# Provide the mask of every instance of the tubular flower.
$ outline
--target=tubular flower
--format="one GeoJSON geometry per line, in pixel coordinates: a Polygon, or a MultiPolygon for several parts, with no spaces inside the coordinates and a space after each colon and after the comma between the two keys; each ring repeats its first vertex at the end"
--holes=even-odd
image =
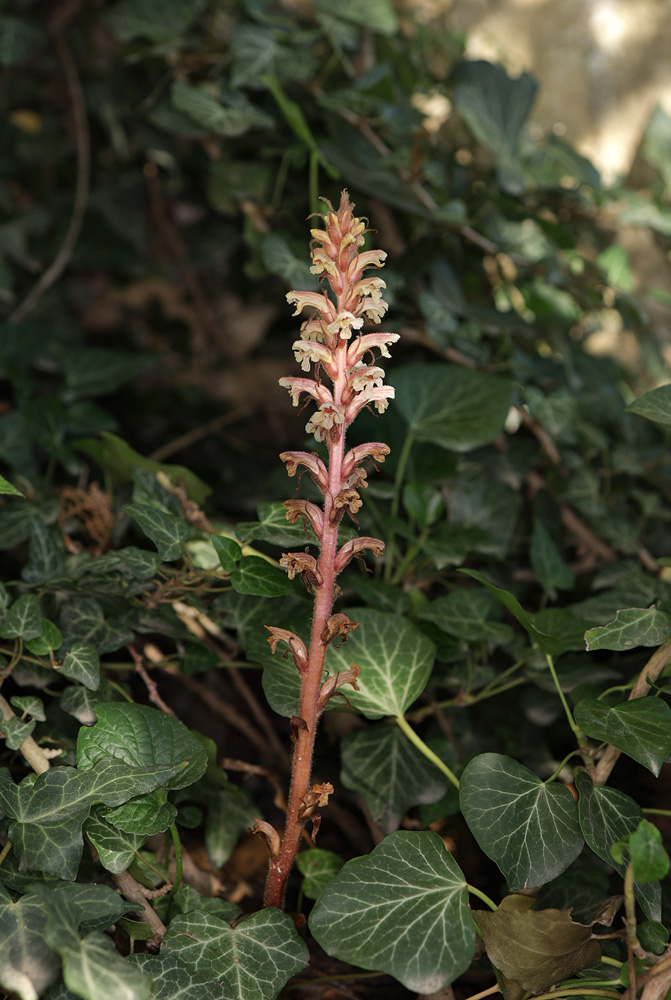
{"type": "Polygon", "coordinates": [[[301,679],[298,713],[291,720],[293,751],[291,788],[287,802],[287,821],[279,849],[271,832],[258,825],[270,845],[271,857],[264,905],[282,907],[286,884],[306,821],[311,820],[313,840],[319,826],[318,808],[326,805],[332,785],[310,785],[314,741],[320,716],[332,696],[344,697],[343,686],[356,690],[359,668],[356,664],[330,677],[324,673],[327,648],[336,638],[344,641],[357,624],[340,612],[331,614],[338,589],[337,578],[352,559],[367,551],[378,557],[384,550],[384,542],[374,537],[354,537],[338,548],[338,528],[346,512],[358,526],[356,515],[363,505],[359,491],[367,486],[364,461],[382,462],[390,449],[379,441],[358,445],[345,452],[346,430],[362,408],[371,405],[382,414],[395,391],[384,383],[384,369],[377,364],[378,355],[389,357],[388,347],[399,339],[397,333],[365,333],[366,327],[379,322],[388,308],[383,296],[385,281],[368,275],[368,269],[381,269],[387,254],[378,249],[366,249],[366,222],[356,216],[345,190],[336,211],[328,201],[322,228],[311,229],[312,272],[329,289],[325,292],[291,291],[287,296],[297,315],[308,310],[292,350],[304,373],[315,367],[312,378],[284,378],[279,381],[298,406],[304,394],[316,406],[305,428],[319,442],[324,442],[327,459],[306,451],[286,451],[281,456],[291,477],[301,467],[307,470],[323,496],[323,505],[297,499],[285,501],[287,519],[294,524],[301,517],[312,526],[319,548],[318,559],[306,552],[284,553],[279,561],[291,580],[299,575],[315,597],[309,648],[296,634],[280,628],[269,628],[272,652],[282,640],[289,646],[301,679]]]}

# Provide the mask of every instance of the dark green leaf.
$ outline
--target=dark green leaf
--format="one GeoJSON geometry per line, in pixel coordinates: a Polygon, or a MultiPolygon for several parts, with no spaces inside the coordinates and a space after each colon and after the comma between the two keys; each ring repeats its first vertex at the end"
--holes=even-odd
{"type": "Polygon", "coordinates": [[[184,555],[183,544],[191,532],[188,523],[179,517],[167,513],[156,507],[145,504],[125,504],[122,509],[137,522],[142,530],[154,543],[162,560],[167,562],[179,559],[184,555]]]}
{"type": "Polygon", "coordinates": [[[9,608],[0,628],[0,637],[9,639],[21,637],[25,640],[31,640],[41,636],[43,627],[38,598],[32,594],[23,594],[9,608]]]}
{"type": "Polygon", "coordinates": [[[641,697],[612,707],[595,699],[587,699],[579,702],[575,709],[575,720],[588,737],[611,744],[650,770],[655,776],[659,776],[662,765],[671,751],[671,708],[658,698],[641,697]]]}
{"type": "Polygon", "coordinates": [[[226,573],[235,570],[237,564],[242,557],[242,550],[238,542],[234,539],[229,537],[214,534],[211,538],[211,543],[217,554],[222,568],[226,573]]]}
{"type": "Polygon", "coordinates": [[[173,919],[164,940],[163,955],[175,955],[187,968],[200,977],[220,983],[226,987],[231,1000],[273,1000],[291,976],[304,968],[308,960],[308,950],[299,936],[290,917],[271,907],[257,912],[242,921],[234,928],[210,913],[195,911],[173,919]]]}
{"type": "Polygon", "coordinates": [[[118,351],[105,348],[88,346],[85,348],[68,350],[63,357],[63,373],[70,398],[88,397],[108,394],[130,381],[155,362],[155,358],[149,355],[118,351]]]}
{"type": "Polygon", "coordinates": [[[539,631],[517,600],[511,593],[488,582],[478,571],[467,569],[459,570],[486,586],[490,593],[509,610],[526,630],[533,642],[537,643],[544,652],[551,656],[559,656],[563,650],[562,642],[557,638],[539,631]]]}
{"type": "MultiPolygon", "coordinates": [[[[626,838],[636,830],[643,817],[642,809],[633,799],[616,789],[605,786],[594,786],[586,773],[578,772],[575,784],[580,794],[578,809],[580,825],[587,844],[595,854],[619,873],[623,878],[627,864],[615,862],[609,850],[613,844],[626,838]]],[[[661,890],[658,883],[635,885],[637,899],[648,919],[657,921],[661,919],[661,890]]]]}
{"type": "Polygon", "coordinates": [[[343,741],[341,755],[341,781],[346,787],[361,793],[366,801],[372,817],[385,833],[390,833],[398,828],[405,813],[410,806],[436,802],[446,791],[446,781],[439,770],[433,765],[412,745],[398,728],[380,724],[350,735],[343,741]]]}
{"type": "Polygon", "coordinates": [[[341,869],[344,863],[343,859],[338,855],[330,851],[315,848],[300,852],[296,858],[296,863],[299,870],[304,877],[302,885],[302,890],[305,897],[309,899],[316,900],[325,887],[341,869]]]}
{"type": "Polygon", "coordinates": [[[167,800],[165,789],[160,789],[109,810],[103,814],[103,818],[114,827],[124,833],[141,835],[145,838],[156,834],[165,832],[175,821],[177,814],[177,808],[167,800]]]}
{"type": "Polygon", "coordinates": [[[671,384],[667,384],[644,393],[635,400],[626,408],[626,412],[634,413],[655,422],[667,425],[671,424],[671,384]]]}
{"type": "Polygon", "coordinates": [[[105,11],[105,20],[120,41],[127,42],[140,38],[158,44],[173,40],[180,40],[202,10],[204,0],[172,0],[168,9],[158,0],[120,0],[105,11]]]}
{"type": "Polygon", "coordinates": [[[429,365],[415,365],[393,370],[393,382],[396,392],[395,403],[408,425],[408,430],[415,439],[435,444],[456,451],[469,451],[494,439],[501,431],[511,403],[512,383],[500,377],[471,371],[460,367],[433,363],[429,365]]]}
{"type": "Polygon", "coordinates": [[[7,746],[10,750],[17,750],[25,740],[30,736],[36,725],[35,721],[23,722],[17,718],[13,717],[6,720],[0,720],[0,735],[4,734],[4,738],[7,746]]]}
{"type": "Polygon", "coordinates": [[[237,567],[231,574],[231,585],[236,592],[261,597],[276,597],[291,593],[293,588],[285,572],[272,565],[265,559],[255,556],[243,556],[237,567]]]}
{"type": "Polygon", "coordinates": [[[10,700],[11,705],[21,713],[26,714],[39,721],[44,721],[46,717],[42,700],[35,696],[12,696],[10,700]]]}
{"type": "Polygon", "coordinates": [[[31,652],[39,656],[47,656],[59,650],[63,640],[60,631],[55,624],[47,619],[42,618],[42,633],[38,638],[27,640],[25,643],[26,648],[31,652]]]}
{"type": "Polygon", "coordinates": [[[590,629],[584,634],[589,652],[601,649],[624,650],[640,646],[658,646],[671,635],[671,615],[652,607],[650,608],[630,608],[617,611],[615,619],[607,625],[590,629]]]}
{"type": "Polygon", "coordinates": [[[316,7],[318,11],[338,17],[358,25],[362,25],[372,31],[387,35],[394,35],[398,29],[398,19],[390,0],[368,0],[364,8],[355,0],[316,0],[316,7]]]}
{"type": "Polygon", "coordinates": [[[551,599],[556,599],[557,589],[564,590],[571,589],[574,584],[573,574],[561,555],[545,526],[539,519],[535,517],[533,528],[530,550],[531,565],[540,584],[551,599]]]}
{"type": "Polygon", "coordinates": [[[126,870],[136,858],[136,853],[146,840],[146,835],[126,833],[114,827],[105,819],[105,806],[94,806],[84,824],[83,829],[86,835],[98,852],[100,862],[104,868],[114,874],[118,874],[126,870]]]}
{"type": "Polygon", "coordinates": [[[509,625],[491,619],[496,617],[500,606],[483,590],[461,588],[428,604],[418,615],[422,619],[432,622],[449,634],[467,641],[489,641],[501,645],[508,643],[514,638],[514,632],[509,625]]]}
{"type": "Polygon", "coordinates": [[[668,873],[671,865],[669,857],[662,844],[662,836],[660,830],[653,824],[645,820],[641,820],[636,830],[632,833],[629,841],[630,855],[635,880],[640,883],[654,882],[663,879],[668,873]]]}
{"type": "Polygon", "coordinates": [[[89,768],[109,758],[120,760],[132,767],[174,767],[174,777],[158,784],[175,789],[184,788],[196,781],[205,771],[207,764],[206,754],[201,744],[180,721],[153,708],[137,704],[119,703],[99,704],[96,709],[98,720],[95,726],[80,729],[77,743],[77,759],[80,768],[89,768]]]}
{"type": "Polygon", "coordinates": [[[391,974],[411,991],[434,994],[459,976],[470,965],[475,945],[475,934],[469,906],[467,884],[461,871],[436,833],[402,831],[389,835],[368,855],[348,862],[322,892],[309,918],[311,933],[328,954],[359,967],[391,974]]]}
{"type": "Polygon", "coordinates": [[[29,56],[34,49],[46,42],[47,36],[42,26],[33,20],[13,16],[9,14],[1,14],[0,19],[0,66],[13,66],[20,63],[29,56]]]}
{"type": "Polygon", "coordinates": [[[501,869],[511,890],[539,886],[557,877],[575,860],[583,846],[576,805],[569,790],[556,782],[545,784],[531,771],[511,758],[495,753],[486,753],[475,757],[466,767],[460,780],[460,805],[464,817],[481,848],[501,869]]]}
{"type": "Polygon", "coordinates": [[[89,689],[95,691],[100,687],[100,662],[98,654],[94,646],[85,642],[74,642],[61,665],[57,669],[66,676],[81,683],[89,689]]]}
{"type": "Polygon", "coordinates": [[[227,103],[204,87],[190,86],[181,81],[175,81],[171,88],[171,102],[176,109],[185,114],[208,132],[228,138],[234,138],[244,134],[251,128],[267,128],[273,125],[273,119],[246,99],[232,103],[227,103]]]}
{"type": "Polygon", "coordinates": [[[227,989],[214,979],[208,980],[196,974],[191,967],[184,964],[176,954],[168,953],[164,951],[156,955],[146,953],[130,955],[129,961],[138,966],[152,977],[153,987],[152,1000],[230,1000],[231,994],[227,989]]]}

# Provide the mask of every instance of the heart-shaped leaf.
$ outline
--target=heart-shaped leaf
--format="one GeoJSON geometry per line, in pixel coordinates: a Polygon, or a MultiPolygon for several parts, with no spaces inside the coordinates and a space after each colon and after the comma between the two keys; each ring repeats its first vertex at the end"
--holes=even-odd
{"type": "Polygon", "coordinates": [[[386,834],[397,829],[409,806],[436,802],[446,791],[446,781],[441,772],[416,749],[399,729],[381,723],[347,736],[342,744],[341,759],[342,764],[341,781],[346,787],[362,793],[374,820],[386,834]]]}
{"type": "Polygon", "coordinates": [[[579,702],[575,709],[575,720],[587,736],[611,744],[650,770],[655,776],[659,776],[662,765],[671,752],[671,708],[658,698],[641,697],[612,707],[595,699],[586,699],[579,702]]]}
{"type": "Polygon", "coordinates": [[[130,955],[129,961],[151,976],[153,985],[152,1000],[230,1000],[230,993],[219,983],[213,980],[207,980],[197,975],[189,968],[182,963],[177,955],[164,950],[156,956],[147,953],[130,955]]]}
{"type": "Polygon", "coordinates": [[[368,855],[349,861],[322,892],[309,918],[310,930],[327,953],[359,967],[391,974],[410,990],[422,993],[435,993],[454,980],[468,967],[474,953],[475,933],[468,900],[468,888],[463,874],[438,835],[430,832],[398,831],[387,837],[368,855]]]}
{"type": "Polygon", "coordinates": [[[668,425],[671,424],[671,384],[667,384],[644,393],[630,404],[625,411],[637,414],[652,421],[668,425]]]}
{"type": "MultiPolygon", "coordinates": [[[[579,792],[578,814],[581,827],[586,843],[595,854],[624,877],[626,862],[616,862],[609,851],[612,845],[634,833],[643,817],[642,809],[633,799],[616,789],[605,786],[594,786],[586,772],[579,772],[576,778],[576,786],[579,792]]],[[[659,883],[635,884],[636,896],[648,920],[661,921],[661,889],[659,883]]]]}
{"type": "Polygon", "coordinates": [[[513,640],[514,632],[510,626],[499,621],[493,620],[500,611],[499,606],[485,590],[460,588],[447,595],[437,598],[421,610],[419,617],[424,620],[431,621],[444,631],[467,641],[490,641],[497,644],[504,644],[513,640]]]}
{"type": "Polygon", "coordinates": [[[671,635],[671,616],[652,607],[650,608],[630,608],[617,611],[615,619],[606,625],[593,628],[584,632],[588,651],[603,649],[620,651],[642,646],[658,646],[671,635]]]}
{"type": "Polygon", "coordinates": [[[655,882],[662,879],[668,874],[670,866],[669,857],[662,844],[662,836],[658,827],[646,820],[641,820],[636,830],[630,836],[630,854],[635,879],[641,883],[655,882]]]}
{"type": "Polygon", "coordinates": [[[578,856],[583,846],[576,805],[569,790],[556,782],[545,784],[531,771],[511,758],[495,753],[486,753],[475,757],[466,767],[460,780],[460,806],[467,823],[483,851],[500,867],[511,890],[543,885],[560,875],[578,856]]]}
{"type": "Polygon", "coordinates": [[[462,452],[471,450],[493,440],[501,431],[510,406],[513,383],[498,376],[476,372],[455,365],[434,364],[403,367],[394,371],[395,404],[407,422],[409,431],[415,439],[436,444],[444,448],[462,452]]]}
{"type": "Polygon", "coordinates": [[[297,855],[296,860],[297,867],[303,876],[302,890],[305,897],[309,899],[316,900],[326,886],[342,868],[344,861],[340,856],[331,851],[316,848],[303,851],[297,855]]]}
{"type": "Polygon", "coordinates": [[[84,642],[74,642],[58,670],[66,676],[74,680],[80,681],[89,690],[97,690],[100,685],[100,662],[98,653],[92,644],[84,642]]]}
{"type": "Polygon", "coordinates": [[[0,628],[0,636],[5,639],[20,638],[27,640],[34,639],[41,635],[43,629],[38,598],[33,594],[23,594],[9,608],[0,628]]]}
{"type": "Polygon", "coordinates": [[[592,927],[572,922],[569,911],[549,909],[540,911],[514,912],[499,908],[496,912],[478,911],[476,920],[482,932],[487,955],[492,963],[506,978],[533,993],[540,993],[553,985],[571,977],[583,969],[599,963],[601,955],[599,944],[592,939],[592,927]]]}
{"type": "Polygon", "coordinates": [[[114,874],[118,874],[126,870],[135,859],[136,852],[144,843],[147,835],[123,832],[112,826],[105,818],[105,809],[101,806],[94,806],[83,828],[86,835],[98,852],[99,860],[103,867],[114,874]]]}
{"type": "Polygon", "coordinates": [[[273,908],[257,911],[233,928],[215,915],[202,911],[190,912],[171,921],[164,943],[164,955],[176,955],[187,969],[202,978],[220,983],[227,989],[226,997],[232,1000],[273,1000],[290,977],[304,968],[309,958],[307,947],[299,936],[290,917],[273,908]]]}
{"type": "Polygon", "coordinates": [[[260,557],[254,556],[245,556],[240,561],[237,567],[231,574],[231,584],[234,590],[239,593],[262,597],[276,597],[291,593],[293,589],[290,581],[284,572],[260,557]]]}

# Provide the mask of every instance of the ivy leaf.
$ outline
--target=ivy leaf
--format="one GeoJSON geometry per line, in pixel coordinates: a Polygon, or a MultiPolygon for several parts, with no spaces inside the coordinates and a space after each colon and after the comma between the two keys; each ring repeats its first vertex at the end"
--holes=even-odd
{"type": "Polygon", "coordinates": [[[26,641],[25,645],[28,650],[38,656],[47,656],[59,649],[62,644],[62,636],[60,631],[55,624],[47,619],[42,618],[42,634],[36,638],[26,641]]]}
{"type": "Polygon", "coordinates": [[[56,669],[71,679],[79,681],[89,690],[96,691],[100,685],[100,662],[98,652],[92,644],[85,642],[75,642],[71,647],[62,664],[56,669]]]}
{"type": "Polygon", "coordinates": [[[24,498],[24,494],[0,474],[0,494],[5,495],[18,496],[24,498]]]}
{"type": "Polygon", "coordinates": [[[234,539],[229,537],[218,535],[213,535],[210,540],[216,552],[222,568],[225,572],[232,572],[242,557],[242,549],[238,542],[234,539]]]}
{"type": "Polygon", "coordinates": [[[365,27],[371,31],[390,36],[396,33],[398,29],[398,18],[390,0],[369,0],[363,8],[356,0],[317,0],[316,5],[317,10],[365,27]]]}
{"type": "Polygon", "coordinates": [[[422,993],[436,993],[459,976],[469,965],[474,953],[475,933],[468,900],[468,889],[463,874],[438,835],[430,832],[398,831],[386,837],[369,855],[349,861],[322,892],[309,918],[311,933],[328,954],[362,968],[391,974],[410,990],[422,993]]]}
{"type": "Polygon", "coordinates": [[[491,620],[498,607],[486,591],[461,588],[454,591],[448,595],[440,597],[428,604],[419,614],[420,619],[432,622],[447,633],[467,641],[490,641],[500,645],[510,642],[515,637],[511,627],[503,623],[491,620]]]}
{"type": "Polygon", "coordinates": [[[671,635],[671,615],[653,608],[640,608],[630,608],[617,611],[615,619],[606,625],[590,629],[585,632],[587,650],[591,652],[601,649],[620,651],[639,646],[658,646],[671,635]]]}
{"type": "Polygon", "coordinates": [[[415,439],[435,444],[447,449],[463,452],[472,450],[493,440],[502,430],[511,402],[513,384],[498,376],[476,372],[454,366],[434,363],[404,367],[394,371],[395,403],[408,425],[408,430],[415,439]]]}
{"type": "Polygon", "coordinates": [[[669,857],[662,844],[662,836],[660,830],[653,824],[645,820],[641,820],[637,828],[631,835],[629,843],[631,860],[633,867],[634,878],[640,883],[654,882],[663,879],[668,874],[670,866],[669,857]]]}
{"type": "Polygon", "coordinates": [[[110,620],[106,619],[101,605],[96,599],[87,597],[74,597],[65,604],[62,610],[60,623],[63,635],[63,641],[66,648],[71,648],[75,642],[81,641],[95,647],[99,654],[115,651],[125,644],[133,640],[134,634],[122,617],[110,620]]]}
{"type": "Polygon", "coordinates": [[[405,813],[410,806],[437,802],[446,791],[446,782],[440,771],[417,750],[397,727],[380,724],[347,736],[343,742],[341,756],[341,780],[345,787],[360,792],[366,801],[373,819],[385,833],[390,833],[398,828],[405,813]]]}
{"type": "Polygon", "coordinates": [[[190,527],[182,518],[175,516],[148,504],[131,503],[123,506],[122,510],[137,522],[144,533],[156,546],[162,561],[166,562],[175,561],[183,556],[183,542],[189,537],[190,527]]]}
{"type": "Polygon", "coordinates": [[[435,660],[435,645],[415,626],[403,617],[366,608],[349,610],[350,619],[359,623],[358,628],[348,636],[347,641],[338,647],[330,645],[326,659],[326,668],[329,675],[348,670],[354,662],[361,670],[358,680],[359,691],[346,687],[346,696],[353,707],[368,718],[403,715],[425,688],[435,660]]]}
{"type": "Polygon", "coordinates": [[[460,806],[465,819],[481,848],[501,869],[511,890],[539,886],[557,877],[575,860],[584,846],[576,806],[569,789],[555,782],[546,785],[531,771],[511,758],[495,753],[486,753],[475,757],[466,767],[460,779],[460,806]]]}
{"type": "Polygon", "coordinates": [[[12,750],[18,749],[26,739],[30,736],[36,725],[35,721],[24,722],[15,717],[4,720],[0,720],[0,735],[4,734],[5,741],[8,748],[12,750]]]}
{"type": "Polygon", "coordinates": [[[230,993],[218,982],[195,975],[192,970],[182,963],[177,955],[163,950],[157,956],[146,953],[131,955],[128,960],[151,976],[153,985],[152,1000],[230,1000],[230,993]]]}
{"type": "Polygon", "coordinates": [[[494,597],[504,605],[509,610],[525,629],[532,640],[547,654],[551,656],[559,656],[563,651],[563,646],[561,642],[556,636],[552,636],[542,632],[534,625],[529,615],[524,611],[519,602],[510,592],[502,588],[497,587],[486,580],[484,576],[477,571],[469,569],[460,569],[459,572],[466,574],[484,585],[494,597]]]}
{"type": "Polygon", "coordinates": [[[658,777],[663,763],[671,751],[671,710],[667,703],[657,698],[641,697],[612,707],[595,699],[580,700],[575,709],[575,720],[588,737],[611,744],[641,764],[658,777]]]}
{"type": "Polygon", "coordinates": [[[43,703],[41,699],[35,696],[12,696],[10,700],[11,705],[23,714],[26,714],[39,721],[45,721],[46,717],[43,703]]]}
{"type": "Polygon", "coordinates": [[[85,1000],[147,1000],[152,992],[151,979],[144,971],[131,964],[119,954],[110,938],[97,931],[90,933],[83,939],[70,927],[52,919],[47,922],[45,941],[60,954],[63,964],[63,978],[68,989],[85,1000]]]}
{"type": "Polygon", "coordinates": [[[344,861],[339,855],[327,850],[313,848],[299,853],[296,858],[296,863],[299,870],[304,877],[302,887],[303,895],[309,899],[316,900],[326,886],[342,868],[344,861]]]}
{"type": "Polygon", "coordinates": [[[189,86],[181,81],[175,81],[172,85],[170,95],[171,102],[174,108],[186,115],[209,133],[229,138],[241,136],[252,128],[267,128],[273,125],[273,118],[245,99],[227,102],[214,94],[206,87],[189,86]]]}
{"type": "Polygon", "coordinates": [[[292,593],[293,588],[285,572],[270,564],[263,558],[255,556],[245,556],[240,561],[237,568],[231,574],[231,585],[236,592],[261,597],[276,597],[292,593]]]}
{"type": "MultiPolygon", "coordinates": [[[[586,772],[578,772],[575,783],[579,793],[578,815],[581,827],[587,846],[623,878],[627,867],[625,861],[617,862],[609,852],[613,844],[629,837],[637,828],[643,817],[642,809],[633,799],[616,789],[605,786],[594,786],[586,772]]],[[[658,883],[635,885],[636,896],[646,916],[653,921],[661,921],[661,889],[658,883]]]]}
{"type": "Polygon", "coordinates": [[[499,908],[496,912],[478,911],[476,921],[482,932],[487,955],[492,963],[506,978],[533,993],[540,993],[554,984],[574,976],[583,969],[600,962],[601,952],[598,942],[592,940],[592,928],[572,921],[569,911],[546,909],[541,911],[513,912],[499,908]]]}
{"type": "Polygon", "coordinates": [[[86,771],[64,766],[51,769],[33,779],[31,775],[16,787],[6,770],[0,770],[0,807],[10,820],[9,835],[20,861],[22,870],[29,869],[69,880],[75,879],[83,847],[81,828],[95,802],[116,806],[139,794],[144,794],[169,781],[179,772],[181,766],[128,767],[123,761],[106,759],[86,771]]]}
{"type": "Polygon", "coordinates": [[[477,140],[491,150],[497,162],[500,183],[504,190],[512,194],[519,194],[524,188],[523,177],[519,163],[519,144],[523,126],[534,102],[538,84],[531,74],[524,72],[517,78],[510,78],[503,67],[483,60],[462,60],[458,66],[455,75],[454,103],[456,108],[477,140]]]}
{"type": "Polygon", "coordinates": [[[177,815],[177,808],[171,803],[167,801],[165,790],[161,789],[123,804],[104,813],[104,819],[123,833],[136,834],[146,838],[155,834],[165,832],[174,822],[177,815]]]}
{"type": "Polygon", "coordinates": [[[104,868],[114,874],[118,874],[126,870],[135,859],[137,850],[144,844],[147,837],[143,834],[125,833],[111,825],[105,818],[105,809],[101,806],[94,806],[83,827],[84,832],[98,852],[100,862],[104,868]]]}
{"type": "Polygon", "coordinates": [[[80,769],[86,769],[110,758],[124,762],[131,767],[146,768],[171,766],[175,774],[166,784],[166,788],[179,789],[192,784],[202,776],[207,766],[207,757],[202,745],[180,721],[153,708],[137,704],[119,703],[99,704],[96,709],[98,720],[94,726],[80,729],[77,744],[77,758],[80,769]]]}
{"type": "Polygon", "coordinates": [[[189,912],[172,920],[164,940],[164,955],[174,955],[191,971],[201,978],[218,982],[227,989],[226,997],[232,1000],[273,1000],[291,976],[305,968],[309,958],[307,947],[298,935],[292,919],[273,907],[256,912],[233,927],[212,914],[202,911],[189,912]]]}
{"type": "Polygon", "coordinates": [[[0,637],[7,639],[17,638],[21,637],[25,640],[32,640],[42,635],[42,620],[38,598],[33,594],[23,594],[9,608],[0,628],[0,637]]]}
{"type": "Polygon", "coordinates": [[[671,425],[671,384],[666,384],[643,394],[625,408],[625,412],[634,413],[655,422],[667,425],[671,425]]]}

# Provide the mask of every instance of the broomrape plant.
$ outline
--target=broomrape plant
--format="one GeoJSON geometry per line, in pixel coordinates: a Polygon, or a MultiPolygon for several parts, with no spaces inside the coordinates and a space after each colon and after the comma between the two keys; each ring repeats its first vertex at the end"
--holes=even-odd
{"type": "Polygon", "coordinates": [[[291,787],[283,836],[263,821],[257,827],[265,835],[271,855],[265,898],[266,906],[283,906],[286,883],[306,822],[311,820],[314,839],[319,826],[318,808],[326,804],[333,787],[327,783],[309,786],[317,722],[329,699],[340,694],[344,684],[357,688],[358,665],[325,678],[324,665],[327,648],[338,636],[344,641],[357,626],[345,613],[332,614],[337,577],[355,556],[366,550],[381,555],[385,545],[379,538],[359,537],[338,545],[338,528],[346,512],[354,521],[362,503],[359,491],[367,486],[364,461],[383,462],[390,449],[383,443],[371,442],[345,450],[346,430],[364,407],[372,405],[382,414],[395,390],[383,384],[384,372],[375,362],[375,351],[389,358],[388,347],[400,338],[394,333],[363,333],[364,322],[379,324],[388,307],[382,296],[383,279],[366,275],[368,268],[381,268],[387,255],[381,250],[363,250],[366,228],[363,220],[355,216],[347,192],[343,191],[337,212],[325,198],[329,210],[323,228],[311,229],[311,271],[330,286],[330,293],[290,291],[286,299],[296,306],[296,316],[306,309],[312,310],[293,346],[295,358],[306,373],[314,366],[314,378],[290,377],[279,379],[297,407],[304,393],[318,405],[305,427],[328,450],[326,465],[315,452],[289,451],[280,455],[291,477],[303,466],[323,495],[323,506],[299,498],[285,501],[287,519],[294,524],[300,517],[308,521],[320,545],[319,559],[302,552],[284,553],[280,562],[292,580],[298,573],[315,595],[309,649],[298,635],[283,628],[267,626],[273,653],[281,641],[288,645],[301,681],[299,714],[290,720],[294,745],[291,787]],[[332,389],[321,383],[321,372],[330,380],[332,389]]]}

